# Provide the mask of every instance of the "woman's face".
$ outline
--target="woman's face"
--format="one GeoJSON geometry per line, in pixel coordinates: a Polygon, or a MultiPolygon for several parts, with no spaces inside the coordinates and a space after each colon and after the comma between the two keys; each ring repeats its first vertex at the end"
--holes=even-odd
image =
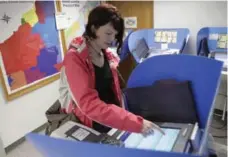
{"type": "Polygon", "coordinates": [[[97,38],[94,40],[97,46],[101,49],[106,49],[111,46],[112,42],[115,41],[117,33],[118,33],[113,27],[111,23],[107,23],[106,25],[101,26],[97,29],[95,31],[97,38]]]}

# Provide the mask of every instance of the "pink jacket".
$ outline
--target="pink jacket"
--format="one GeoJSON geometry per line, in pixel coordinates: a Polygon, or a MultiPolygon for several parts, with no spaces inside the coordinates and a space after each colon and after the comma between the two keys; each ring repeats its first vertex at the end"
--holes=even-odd
{"type": "Polygon", "coordinates": [[[113,104],[107,104],[100,100],[97,92],[95,89],[95,74],[91,59],[90,60],[87,43],[83,37],[76,37],[72,42],[64,59],[63,63],[63,67],[61,68],[60,81],[60,99],[59,99],[63,109],[67,112],[73,112],[80,120],[85,126],[93,127],[91,122],[95,121],[109,127],[132,132],[140,132],[142,128],[142,124],[143,118],[135,115],[127,111],[123,108],[124,106],[122,99],[122,93],[119,85],[118,74],[116,70],[119,62],[119,58],[110,51],[106,50],[106,55],[109,61],[114,80],[113,89],[118,99],[122,104],[122,108],[119,107],[113,104]],[[76,107],[73,107],[72,102],[75,101],[76,107]]]}

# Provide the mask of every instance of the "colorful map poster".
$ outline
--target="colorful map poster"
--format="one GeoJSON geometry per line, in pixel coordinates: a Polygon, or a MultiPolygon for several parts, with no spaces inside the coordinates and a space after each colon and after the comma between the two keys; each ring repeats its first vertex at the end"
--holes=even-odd
{"type": "Polygon", "coordinates": [[[43,86],[53,81],[58,79],[60,67],[63,57],[62,44],[60,34],[56,28],[55,16],[54,15],[56,11],[56,5],[55,1],[0,1],[0,26],[1,30],[0,41],[0,67],[1,69],[3,86],[5,90],[7,100],[11,100],[17,97],[43,86]]]}

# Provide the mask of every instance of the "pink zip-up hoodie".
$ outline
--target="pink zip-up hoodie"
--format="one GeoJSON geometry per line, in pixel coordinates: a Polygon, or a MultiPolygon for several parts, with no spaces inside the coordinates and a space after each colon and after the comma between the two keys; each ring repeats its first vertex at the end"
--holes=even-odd
{"type": "Polygon", "coordinates": [[[59,99],[62,107],[67,113],[72,112],[78,117],[83,124],[87,126],[92,128],[93,120],[103,125],[122,130],[139,133],[142,129],[142,124],[143,118],[135,115],[125,110],[122,98],[122,94],[119,83],[117,69],[116,71],[119,61],[118,56],[107,50],[105,52],[110,65],[114,80],[113,85],[113,89],[118,99],[121,104],[122,108],[117,106],[114,104],[107,104],[100,99],[97,92],[95,88],[95,74],[91,59],[90,58],[86,41],[84,37],[76,37],[71,43],[67,53],[64,59],[62,69],[61,67],[60,82],[60,97],[59,99]],[[73,102],[77,105],[74,108],[73,102]]]}

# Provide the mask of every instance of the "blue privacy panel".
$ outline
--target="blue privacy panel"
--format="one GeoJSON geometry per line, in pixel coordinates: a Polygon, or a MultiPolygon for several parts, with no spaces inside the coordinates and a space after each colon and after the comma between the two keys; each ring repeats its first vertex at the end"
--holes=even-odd
{"type": "MultiPolygon", "coordinates": [[[[217,48],[217,40],[212,39],[208,38],[208,45],[210,52],[227,52],[227,49],[225,49],[217,48]]],[[[212,34],[227,34],[227,31],[228,27],[209,27],[209,35],[212,34]]]]}
{"type": "Polygon", "coordinates": [[[159,28],[161,29],[155,28],[157,29],[144,29],[138,30],[134,32],[130,35],[128,44],[129,48],[130,51],[132,52],[135,48],[137,44],[137,40],[141,38],[144,38],[146,41],[149,47],[155,48],[157,49],[161,49],[161,42],[155,42],[155,32],[160,31],[170,31],[177,32],[177,39],[176,43],[168,43],[168,48],[173,49],[179,49],[181,50],[183,46],[184,42],[187,42],[189,34],[189,29],[185,28],[159,28]]]}
{"type": "Polygon", "coordinates": [[[193,94],[196,104],[197,113],[199,117],[199,125],[202,130],[205,130],[202,138],[199,152],[202,153],[205,151],[206,147],[208,133],[208,129],[211,123],[211,117],[213,112],[215,97],[217,93],[217,90],[219,86],[221,73],[222,69],[222,62],[211,59],[205,57],[195,56],[181,54],[179,55],[166,55],[156,56],[148,59],[143,62],[136,67],[130,76],[127,84],[127,88],[145,86],[152,85],[156,80],[165,79],[175,79],[181,81],[188,80],[192,82],[192,86],[193,94]]]}
{"type": "Polygon", "coordinates": [[[120,57],[120,62],[121,62],[126,59],[130,52],[129,53],[128,41],[130,34],[134,31],[132,30],[125,30],[128,31],[128,35],[126,37],[123,42],[123,44],[121,48],[120,57]]]}
{"type": "Polygon", "coordinates": [[[197,55],[198,55],[200,51],[199,47],[200,49],[200,44],[201,40],[208,37],[209,33],[209,29],[206,27],[201,29],[200,29],[197,35],[196,45],[197,51],[196,49],[197,53],[197,55]]]}
{"type": "Polygon", "coordinates": [[[135,157],[195,157],[190,155],[167,152],[150,151],[135,149],[126,148],[122,148],[106,145],[88,143],[64,140],[51,138],[50,137],[36,134],[28,134],[26,137],[41,153],[44,157],[128,157],[126,156],[135,157]]]}
{"type": "Polygon", "coordinates": [[[192,82],[192,86],[197,107],[197,111],[199,112],[200,118],[200,127],[204,129],[207,124],[207,121],[216,93],[219,83],[222,67],[222,62],[210,59],[204,57],[187,55],[168,55],[156,56],[148,59],[143,62],[136,67],[130,76],[127,85],[128,88],[133,87],[152,85],[153,82],[157,80],[171,78],[176,79],[181,81],[185,80],[189,80],[192,82]]]}
{"type": "Polygon", "coordinates": [[[207,38],[209,51],[212,52],[227,52],[227,51],[226,47],[225,49],[217,48],[217,39],[210,38],[210,35],[215,34],[227,34],[228,30],[228,27],[205,27],[201,29],[200,29],[197,35],[197,54],[199,54],[199,46],[202,39],[207,38]]]}

